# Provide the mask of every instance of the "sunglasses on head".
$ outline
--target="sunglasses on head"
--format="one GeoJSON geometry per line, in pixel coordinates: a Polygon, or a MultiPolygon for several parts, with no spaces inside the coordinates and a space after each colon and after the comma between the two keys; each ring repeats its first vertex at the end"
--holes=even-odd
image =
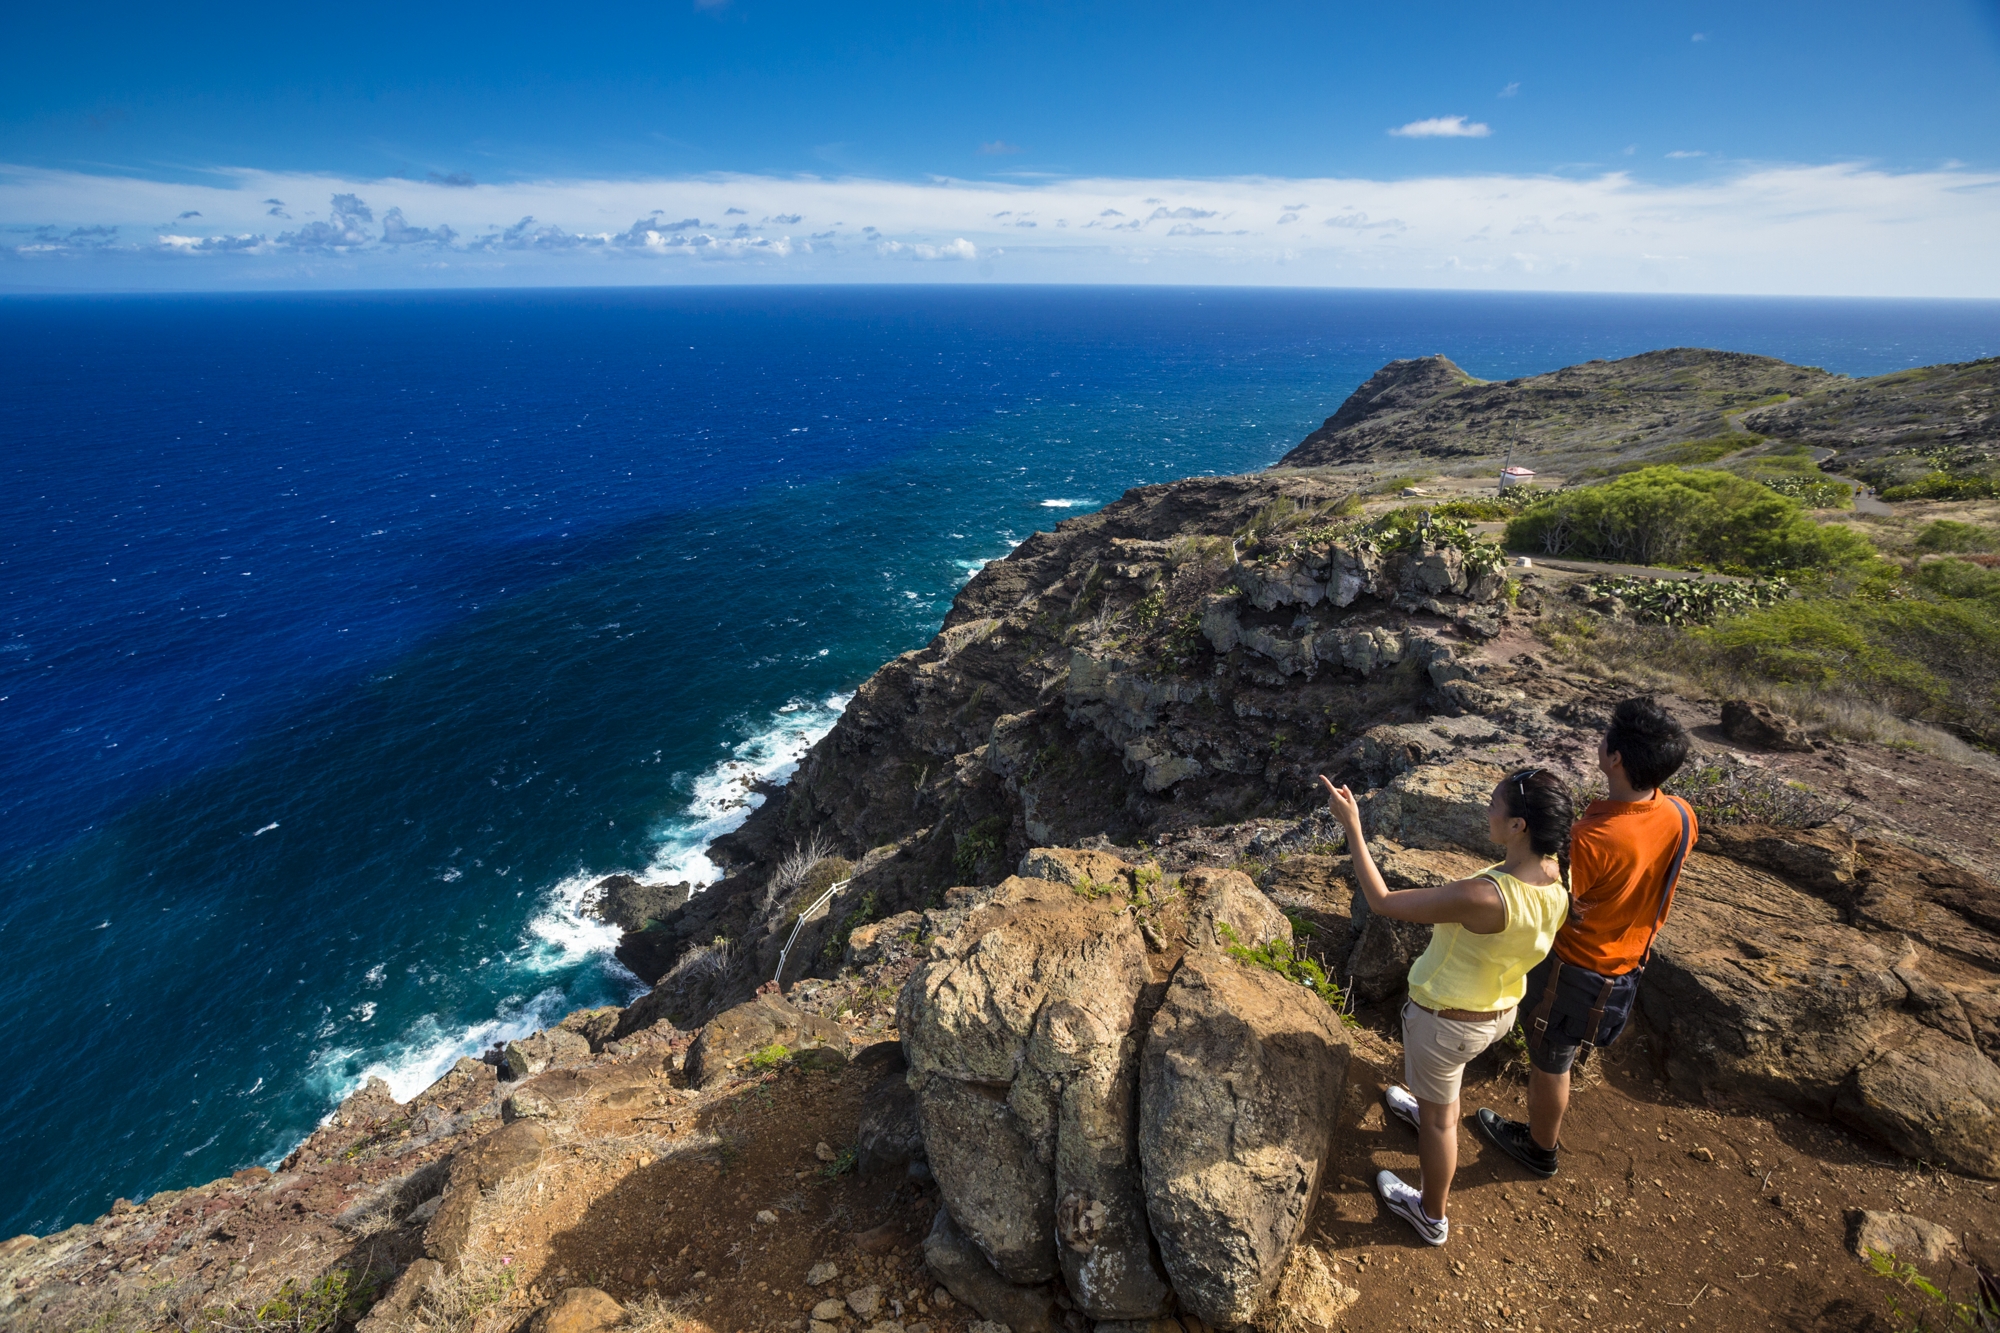
{"type": "Polygon", "coordinates": [[[1517,788],[1525,800],[1526,793],[1526,782],[1537,776],[1543,771],[1538,767],[1517,775],[1516,780],[1517,788]]]}

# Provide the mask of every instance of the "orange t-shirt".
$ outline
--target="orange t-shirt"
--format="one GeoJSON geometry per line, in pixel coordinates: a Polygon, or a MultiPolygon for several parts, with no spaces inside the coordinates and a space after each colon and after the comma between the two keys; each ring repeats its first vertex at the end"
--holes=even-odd
{"type": "MultiPolygon", "coordinates": [[[[1571,855],[1572,909],[1554,942],[1553,951],[1563,961],[1607,976],[1621,975],[1640,964],[1656,921],[1661,920],[1661,899],[1668,870],[1680,843],[1682,824],[1672,801],[1656,791],[1652,800],[1637,802],[1593,801],[1573,829],[1571,855]]],[[[1689,813],[1690,847],[1696,830],[1692,809],[1689,813]]]]}

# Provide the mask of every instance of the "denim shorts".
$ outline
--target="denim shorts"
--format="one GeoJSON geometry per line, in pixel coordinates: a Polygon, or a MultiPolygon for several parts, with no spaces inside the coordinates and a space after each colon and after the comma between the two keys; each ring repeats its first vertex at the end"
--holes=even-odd
{"type": "MultiPolygon", "coordinates": [[[[1539,1044],[1532,1029],[1527,1033],[1530,1058],[1535,1069],[1554,1076],[1569,1072],[1590,1030],[1590,1015],[1608,979],[1613,984],[1593,1043],[1600,1048],[1610,1046],[1627,1026],[1636,997],[1640,976],[1638,970],[1609,978],[1565,963],[1544,1038],[1539,1044]]],[[[1530,1029],[1550,972],[1558,961],[1552,953],[1528,975],[1523,1005],[1530,1029]]]]}
{"type": "Polygon", "coordinates": [[[1402,1015],[1406,1083],[1413,1095],[1423,1101],[1448,1104],[1459,1100],[1464,1066],[1511,1030],[1517,1018],[1516,1008],[1490,1019],[1473,1022],[1445,1018],[1428,1012],[1413,1000],[1406,1000],[1402,1015]]]}

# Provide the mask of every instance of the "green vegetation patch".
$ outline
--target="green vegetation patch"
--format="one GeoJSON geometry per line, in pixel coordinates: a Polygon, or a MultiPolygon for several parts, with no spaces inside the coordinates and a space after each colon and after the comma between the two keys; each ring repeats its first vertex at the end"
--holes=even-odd
{"type": "Polygon", "coordinates": [[[1710,624],[1719,617],[1772,605],[1792,595],[1795,588],[1782,577],[1748,582],[1716,582],[1676,578],[1622,578],[1596,577],[1579,586],[1589,601],[1608,596],[1621,599],[1635,618],[1645,623],[1676,625],[1710,624]]]}
{"type": "Polygon", "coordinates": [[[1348,1011],[1348,999],[1341,987],[1331,980],[1317,960],[1295,953],[1292,942],[1281,937],[1255,948],[1244,945],[1234,930],[1225,922],[1217,922],[1217,928],[1227,943],[1227,955],[1239,961],[1269,970],[1286,979],[1309,988],[1338,1015],[1343,1023],[1350,1027],[1359,1027],[1358,1021],[1348,1011]]]}
{"type": "Polygon", "coordinates": [[[1847,568],[1871,560],[1875,551],[1863,537],[1845,528],[1815,523],[1800,502],[1728,472],[1654,466],[1605,483],[1561,491],[1536,504],[1508,524],[1505,541],[1510,548],[1549,555],[1666,566],[1696,565],[1742,574],[1847,568]]]}
{"type": "Polygon", "coordinates": [[[761,1070],[773,1069],[791,1057],[791,1051],[784,1044],[775,1042],[751,1054],[749,1064],[754,1068],[761,1070]]]}
{"type": "Polygon", "coordinates": [[[983,862],[1000,851],[1007,822],[1006,816],[996,814],[982,818],[955,838],[954,869],[964,882],[970,882],[976,877],[983,862]]]}
{"type": "Polygon", "coordinates": [[[1411,549],[1423,544],[1455,548],[1461,552],[1467,572],[1476,577],[1501,569],[1505,562],[1505,554],[1500,546],[1475,534],[1464,520],[1440,516],[1435,509],[1415,507],[1396,510],[1377,519],[1364,530],[1365,539],[1372,541],[1383,550],[1411,549]]]}
{"type": "Polygon", "coordinates": [[[1722,666],[1780,683],[1860,694],[1894,710],[1899,715],[1940,725],[1985,745],[2000,743],[2000,573],[1956,558],[1925,563],[1909,578],[1875,577],[1850,590],[1835,586],[1720,621],[1702,633],[1722,666]]]}
{"type": "Polygon", "coordinates": [[[1929,553],[1973,553],[1993,551],[2000,543],[2000,535],[1989,528],[1974,524],[1948,519],[1938,519],[1929,523],[1918,532],[1914,545],[1917,551],[1929,553]]]}
{"type": "Polygon", "coordinates": [[[865,892],[856,906],[845,914],[823,947],[823,956],[829,959],[839,959],[844,955],[853,930],[874,920],[878,910],[877,893],[872,889],[865,892]]]}
{"type": "Polygon", "coordinates": [[[359,1319],[375,1302],[380,1279],[371,1274],[357,1274],[348,1269],[335,1269],[307,1283],[288,1278],[274,1295],[253,1308],[221,1306],[208,1309],[191,1326],[203,1330],[249,1330],[258,1333],[330,1333],[359,1319]]]}
{"type": "Polygon", "coordinates": [[[1962,500],[1992,498],[2000,494],[2000,482],[1989,476],[1977,475],[1959,475],[1941,471],[1926,474],[1912,482],[1888,486],[1880,492],[1882,499],[1895,501],[1912,500],[1962,500]]]}

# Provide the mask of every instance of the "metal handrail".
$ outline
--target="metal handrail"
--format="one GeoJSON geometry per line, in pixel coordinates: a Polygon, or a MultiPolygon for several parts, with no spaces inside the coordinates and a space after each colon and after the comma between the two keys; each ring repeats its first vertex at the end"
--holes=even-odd
{"type": "Polygon", "coordinates": [[[810,906],[801,912],[781,953],[772,980],[773,984],[779,983],[791,949],[804,925],[810,917],[829,902],[833,896],[852,882],[851,878],[834,883],[810,906]]]}

